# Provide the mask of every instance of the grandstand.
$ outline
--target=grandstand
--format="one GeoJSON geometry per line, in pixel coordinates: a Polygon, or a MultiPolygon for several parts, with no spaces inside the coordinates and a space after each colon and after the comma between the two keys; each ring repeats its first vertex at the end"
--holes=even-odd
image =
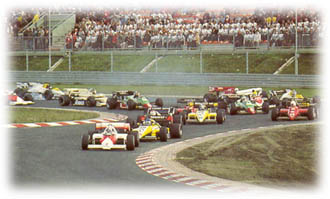
{"type": "Polygon", "coordinates": [[[298,24],[295,24],[295,9],[228,9],[222,8],[209,10],[201,9],[193,9],[189,10],[183,9],[109,9],[105,8],[96,10],[80,9],[53,10],[49,16],[48,10],[14,11],[9,18],[8,29],[16,50],[47,50],[49,23],[51,24],[52,48],[63,50],[98,50],[129,49],[194,49],[203,45],[221,47],[221,46],[257,48],[264,47],[268,48],[277,47],[290,47],[295,45],[296,27],[298,35],[298,47],[314,47],[318,45],[323,29],[318,12],[311,9],[299,9],[297,18],[298,24]]]}

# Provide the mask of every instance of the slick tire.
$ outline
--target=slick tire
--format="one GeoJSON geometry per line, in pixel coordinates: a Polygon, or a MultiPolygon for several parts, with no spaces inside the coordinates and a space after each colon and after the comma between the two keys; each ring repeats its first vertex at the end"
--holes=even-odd
{"type": "Polygon", "coordinates": [[[268,102],[264,102],[262,106],[262,110],[264,114],[268,114],[269,112],[269,103],[268,102]]]}
{"type": "Polygon", "coordinates": [[[82,141],[81,145],[82,143],[81,147],[82,145],[82,150],[88,150],[89,139],[89,135],[88,134],[84,134],[82,137],[82,141]]]}
{"type": "Polygon", "coordinates": [[[308,109],[307,116],[308,120],[314,120],[315,119],[317,114],[316,115],[316,110],[314,106],[309,106],[308,109]]]}
{"type": "Polygon", "coordinates": [[[165,127],[161,127],[159,134],[160,141],[163,142],[167,142],[167,128],[165,127]]]}
{"type": "Polygon", "coordinates": [[[86,105],[89,107],[93,107],[96,106],[96,102],[95,97],[91,96],[89,96],[86,101],[86,105]]]}
{"type": "Polygon", "coordinates": [[[183,123],[183,119],[181,114],[176,114],[178,115],[174,115],[173,118],[173,123],[183,124],[181,123],[183,123]]]}
{"type": "Polygon", "coordinates": [[[127,103],[128,110],[134,110],[136,107],[136,103],[132,100],[128,100],[127,103]]]}
{"type": "Polygon", "coordinates": [[[106,104],[107,108],[110,109],[115,109],[117,106],[117,99],[113,97],[112,98],[108,98],[106,104]]]}
{"type": "Polygon", "coordinates": [[[276,107],[277,108],[273,108],[271,112],[271,117],[272,121],[277,121],[278,120],[279,112],[280,109],[276,107]]]}
{"type": "Polygon", "coordinates": [[[61,96],[60,96],[58,100],[60,105],[63,106],[68,106],[70,103],[70,99],[68,95],[63,95],[61,96]]]}
{"type": "Polygon", "coordinates": [[[134,143],[135,138],[134,135],[130,134],[127,135],[126,145],[126,149],[130,151],[136,150],[135,149],[135,141],[134,143]]]}
{"type": "Polygon", "coordinates": [[[216,120],[218,124],[223,124],[224,120],[225,122],[226,116],[225,110],[221,109],[218,109],[217,112],[216,120]]]}
{"type": "Polygon", "coordinates": [[[170,128],[170,137],[173,138],[181,138],[182,136],[182,125],[177,123],[173,123],[175,124],[171,124],[169,128],[170,128]]]}

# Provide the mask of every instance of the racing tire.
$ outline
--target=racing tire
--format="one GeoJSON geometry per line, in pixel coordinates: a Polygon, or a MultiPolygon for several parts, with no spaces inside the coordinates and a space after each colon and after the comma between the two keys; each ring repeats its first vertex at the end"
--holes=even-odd
{"type": "Polygon", "coordinates": [[[52,99],[54,95],[51,90],[47,90],[44,92],[44,96],[46,100],[51,100],[52,99]]]}
{"type": "Polygon", "coordinates": [[[264,89],[261,93],[261,97],[263,98],[267,98],[268,100],[268,95],[266,91],[264,89]]]}
{"type": "Polygon", "coordinates": [[[268,114],[269,112],[269,103],[268,102],[264,102],[262,106],[262,110],[264,114],[268,114]]]}
{"type": "Polygon", "coordinates": [[[272,121],[277,121],[278,120],[279,112],[280,109],[276,107],[277,108],[272,109],[271,113],[271,117],[272,121]]]}
{"type": "Polygon", "coordinates": [[[208,94],[205,94],[203,98],[204,98],[204,101],[209,102],[216,102],[217,100],[217,96],[213,94],[209,93],[206,93],[208,94]]]}
{"type": "Polygon", "coordinates": [[[178,115],[173,115],[173,123],[183,124],[181,123],[183,123],[183,119],[181,114],[176,114],[178,115]]]}
{"type": "Polygon", "coordinates": [[[134,139],[135,147],[139,147],[140,143],[139,135],[138,132],[132,132],[132,134],[134,137],[134,139]]]}
{"type": "Polygon", "coordinates": [[[128,110],[134,110],[136,107],[136,103],[132,100],[128,100],[127,103],[128,110]]]}
{"type": "Polygon", "coordinates": [[[237,108],[235,104],[236,103],[231,103],[230,108],[230,114],[233,115],[237,114],[237,108]]]}
{"type": "Polygon", "coordinates": [[[175,124],[171,124],[169,128],[170,128],[170,137],[173,138],[181,138],[182,136],[182,125],[177,123],[173,123],[175,124]]]}
{"type": "Polygon", "coordinates": [[[126,120],[127,121],[125,122],[130,124],[130,127],[131,129],[136,127],[136,125],[135,121],[131,118],[128,117],[126,120]]]}
{"type": "Polygon", "coordinates": [[[155,105],[157,105],[159,107],[163,107],[164,104],[162,98],[157,98],[155,101],[155,105]]]}
{"type": "Polygon", "coordinates": [[[115,109],[117,106],[117,98],[111,97],[113,98],[108,98],[106,104],[107,108],[110,109],[115,109]]]}
{"type": "Polygon", "coordinates": [[[88,150],[89,139],[89,135],[88,134],[84,134],[82,137],[82,141],[81,145],[82,143],[81,147],[82,145],[82,150],[88,150]]]}
{"type": "Polygon", "coordinates": [[[89,107],[93,107],[97,104],[96,103],[95,97],[91,96],[89,96],[86,101],[86,105],[89,107]]]}
{"type": "Polygon", "coordinates": [[[61,96],[60,96],[58,100],[60,105],[63,106],[68,106],[70,103],[70,99],[68,95],[63,95],[61,96]]]}
{"type": "Polygon", "coordinates": [[[31,94],[26,93],[23,98],[24,101],[33,101],[33,98],[31,94]]]}
{"type": "Polygon", "coordinates": [[[224,109],[225,111],[227,107],[227,103],[224,101],[219,101],[218,104],[218,108],[220,109],[224,109]]]}
{"type": "Polygon", "coordinates": [[[165,127],[161,127],[159,133],[159,137],[161,142],[167,142],[167,136],[168,132],[167,134],[167,128],[165,127]]]}
{"type": "Polygon", "coordinates": [[[131,151],[135,150],[135,141],[134,143],[135,138],[134,135],[130,134],[128,134],[126,140],[127,138],[126,143],[126,149],[129,151],[131,151]]]}
{"type": "Polygon", "coordinates": [[[183,123],[181,124],[186,125],[187,115],[187,111],[185,110],[179,114],[183,115],[182,116],[182,121],[183,123]]]}
{"type": "Polygon", "coordinates": [[[317,117],[316,110],[314,106],[309,106],[308,109],[307,116],[308,120],[313,120],[317,117]]]}
{"type": "Polygon", "coordinates": [[[273,96],[270,100],[270,104],[275,104],[273,105],[279,106],[280,105],[280,101],[277,96],[273,96]]]}
{"type": "Polygon", "coordinates": [[[225,110],[221,109],[218,109],[217,112],[216,120],[218,124],[223,124],[223,123],[226,119],[226,115],[225,110]]]}

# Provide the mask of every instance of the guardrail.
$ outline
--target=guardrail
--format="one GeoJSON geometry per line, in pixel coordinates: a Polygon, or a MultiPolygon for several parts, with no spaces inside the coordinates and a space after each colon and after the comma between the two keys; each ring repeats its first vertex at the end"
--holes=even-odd
{"type": "Polygon", "coordinates": [[[54,83],[77,84],[87,84],[110,85],[179,85],[183,86],[187,85],[192,86],[196,85],[209,86],[219,85],[224,86],[234,86],[283,87],[308,88],[316,88],[321,86],[320,80],[320,76],[316,75],[281,75],[259,74],[234,74],[230,73],[226,74],[206,73],[202,74],[194,73],[138,73],[129,72],[131,73],[115,72],[72,72],[61,71],[57,72],[9,72],[9,82],[15,82],[19,81],[24,82],[45,82],[54,83]]]}

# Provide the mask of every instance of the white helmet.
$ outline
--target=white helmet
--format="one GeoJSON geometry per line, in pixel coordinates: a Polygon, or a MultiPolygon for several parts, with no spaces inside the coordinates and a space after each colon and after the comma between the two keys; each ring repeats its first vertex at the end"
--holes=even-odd
{"type": "Polygon", "coordinates": [[[296,107],[296,102],[295,101],[291,101],[290,105],[294,107],[295,105],[296,107]]]}

